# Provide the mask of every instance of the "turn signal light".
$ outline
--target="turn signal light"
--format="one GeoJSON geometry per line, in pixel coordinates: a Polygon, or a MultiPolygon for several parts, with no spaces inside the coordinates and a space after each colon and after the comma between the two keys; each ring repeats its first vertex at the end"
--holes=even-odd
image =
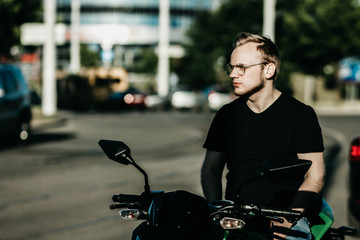
{"type": "Polygon", "coordinates": [[[220,220],[220,225],[221,225],[223,229],[241,229],[245,226],[245,222],[243,220],[234,218],[226,217],[224,217],[224,218],[220,220]]]}
{"type": "Polygon", "coordinates": [[[124,210],[120,210],[119,213],[122,218],[129,220],[139,220],[141,215],[143,214],[140,210],[136,209],[122,209],[124,210]]]}

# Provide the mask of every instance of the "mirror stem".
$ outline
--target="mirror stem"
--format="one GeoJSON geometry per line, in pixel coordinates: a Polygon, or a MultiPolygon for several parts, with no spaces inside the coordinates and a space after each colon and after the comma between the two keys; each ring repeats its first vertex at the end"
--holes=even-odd
{"type": "Polygon", "coordinates": [[[133,166],[137,168],[144,176],[145,181],[145,185],[144,187],[145,193],[150,193],[150,186],[149,186],[147,173],[138,165],[133,161],[132,162],[133,166]]]}

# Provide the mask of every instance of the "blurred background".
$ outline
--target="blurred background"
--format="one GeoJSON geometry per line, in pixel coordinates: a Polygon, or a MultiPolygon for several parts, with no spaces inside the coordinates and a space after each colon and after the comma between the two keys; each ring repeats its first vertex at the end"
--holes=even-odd
{"type": "Polygon", "coordinates": [[[233,100],[231,81],[223,67],[228,63],[234,38],[242,31],[268,35],[277,43],[282,59],[281,71],[275,84],[277,88],[314,107],[319,116],[325,139],[328,175],[325,195],[335,210],[337,225],[347,225],[349,216],[347,208],[348,188],[348,149],[352,138],[360,133],[360,20],[360,0],[100,0],[0,0],[0,233],[0,239],[129,239],[132,229],[137,223],[124,222],[107,209],[111,196],[119,191],[136,194],[142,190],[141,175],[107,160],[96,143],[101,137],[122,140],[129,144],[134,154],[147,169],[156,188],[168,190],[184,189],[201,194],[199,172],[204,153],[201,146],[214,113],[223,105],[233,100]]]}
{"type": "MultiPolygon", "coordinates": [[[[162,107],[171,107],[171,96],[176,91],[190,91],[195,95],[202,95],[203,106],[212,90],[230,90],[231,82],[224,71],[224,66],[228,62],[233,40],[238,32],[245,31],[269,35],[278,44],[282,58],[282,66],[280,75],[276,85],[280,90],[289,93],[310,104],[327,105],[338,105],[348,101],[357,101],[359,96],[358,84],[360,80],[359,67],[359,1],[354,0],[338,1],[317,1],[313,0],[293,1],[272,0],[266,1],[229,1],[222,0],[170,1],[162,6],[160,1],[67,0],[47,1],[36,0],[24,1],[1,1],[1,33],[3,37],[0,47],[1,62],[11,62],[20,66],[33,93],[44,99],[49,106],[42,108],[46,115],[54,114],[57,108],[83,110],[109,106],[109,101],[122,107],[132,104],[121,104],[122,97],[118,93],[124,94],[128,91],[142,95],[130,102],[138,105],[144,102],[145,107],[152,108],[162,103],[162,107]],[[266,11],[264,2],[273,3],[266,11]]],[[[177,103],[172,107],[196,107],[190,103],[177,103]]]]}

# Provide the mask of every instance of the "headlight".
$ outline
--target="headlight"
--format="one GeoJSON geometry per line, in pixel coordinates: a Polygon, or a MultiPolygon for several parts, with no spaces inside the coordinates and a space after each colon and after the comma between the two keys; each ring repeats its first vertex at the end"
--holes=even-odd
{"type": "Polygon", "coordinates": [[[220,220],[220,225],[221,225],[223,229],[241,229],[245,226],[245,222],[242,220],[228,217],[224,217],[224,218],[220,220]]]}
{"type": "Polygon", "coordinates": [[[135,99],[133,94],[127,93],[129,94],[127,94],[124,96],[124,100],[126,104],[132,104],[134,102],[134,98],[135,99]]]}

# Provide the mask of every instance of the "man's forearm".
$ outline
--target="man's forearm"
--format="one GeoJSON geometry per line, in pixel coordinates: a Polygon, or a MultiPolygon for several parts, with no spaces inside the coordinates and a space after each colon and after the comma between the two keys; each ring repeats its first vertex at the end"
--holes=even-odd
{"type": "Polygon", "coordinates": [[[219,178],[215,176],[211,176],[211,174],[206,173],[202,172],[201,179],[201,183],[205,199],[209,201],[218,200],[222,199],[222,185],[221,178],[219,178]]]}
{"type": "Polygon", "coordinates": [[[318,152],[320,153],[310,153],[298,154],[298,155],[300,159],[304,159],[311,160],[312,164],[310,168],[306,174],[303,182],[299,189],[300,190],[305,191],[309,191],[318,193],[321,191],[324,184],[325,173],[325,169],[323,157],[323,152],[318,152]]]}
{"type": "Polygon", "coordinates": [[[201,183],[203,191],[205,197],[208,201],[217,200],[222,200],[222,176],[225,164],[224,153],[215,151],[207,150],[203,165],[201,171],[201,183]]]}
{"type": "Polygon", "coordinates": [[[324,184],[325,172],[325,168],[323,158],[323,152],[317,153],[310,153],[298,154],[299,159],[304,159],[311,160],[312,164],[310,168],[306,174],[303,182],[298,190],[298,192],[295,197],[292,203],[291,202],[291,207],[296,210],[300,210],[303,211],[312,206],[320,197],[319,193],[320,193],[324,184]]]}

